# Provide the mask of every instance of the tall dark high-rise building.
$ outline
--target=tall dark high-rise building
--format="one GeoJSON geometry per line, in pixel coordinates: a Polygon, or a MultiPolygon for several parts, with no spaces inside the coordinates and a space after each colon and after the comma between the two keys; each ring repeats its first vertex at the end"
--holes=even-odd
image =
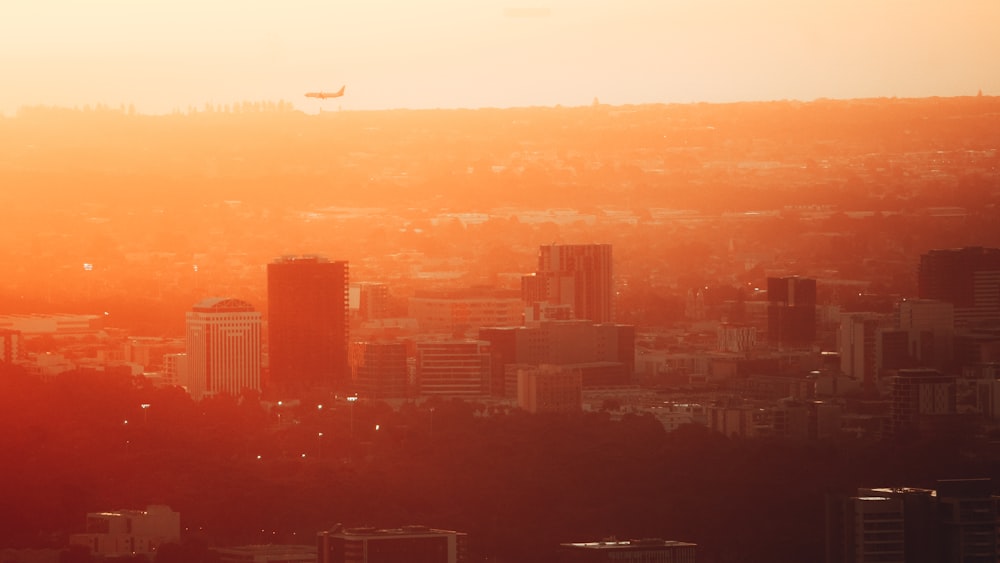
{"type": "Polygon", "coordinates": [[[943,563],[994,562],[998,560],[998,496],[994,494],[991,478],[938,480],[936,489],[901,487],[859,488],[855,494],[829,494],[826,503],[826,563],[869,561],[909,563],[943,563]]]}
{"type": "Polygon", "coordinates": [[[349,283],[347,261],[332,262],[324,258],[315,256],[282,257],[268,265],[268,322],[270,374],[267,387],[268,393],[298,394],[314,390],[340,389],[349,386],[348,349],[349,328],[348,305],[349,283]]]}
{"type": "Polygon", "coordinates": [[[966,328],[981,325],[1000,325],[1000,248],[967,247],[958,249],[933,250],[921,256],[918,272],[918,294],[921,299],[936,299],[954,304],[954,322],[956,328],[966,328]]]}
{"type": "Polygon", "coordinates": [[[608,244],[554,245],[540,246],[537,272],[522,279],[522,298],[529,304],[544,303],[571,307],[574,318],[591,320],[596,323],[614,322],[613,292],[612,246],[608,244]]]}
{"type": "Polygon", "coordinates": [[[768,294],[768,341],[777,348],[810,346],[816,340],[816,280],[794,276],[781,278],[767,278],[768,294]]]}

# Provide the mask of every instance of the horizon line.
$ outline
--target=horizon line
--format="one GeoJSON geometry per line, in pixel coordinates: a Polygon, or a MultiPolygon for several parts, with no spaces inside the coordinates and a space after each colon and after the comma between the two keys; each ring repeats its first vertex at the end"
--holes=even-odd
{"type": "Polygon", "coordinates": [[[200,106],[190,105],[185,111],[178,107],[162,112],[146,112],[134,110],[135,102],[122,102],[116,105],[105,103],[90,103],[72,106],[43,104],[21,105],[11,114],[0,110],[0,118],[16,118],[23,111],[42,109],[86,112],[91,111],[103,111],[126,114],[131,117],[156,117],[210,113],[230,114],[237,115],[241,113],[264,113],[270,110],[242,112],[236,107],[245,103],[258,104],[288,104],[292,107],[286,112],[308,115],[319,115],[333,113],[365,113],[409,111],[416,112],[447,111],[477,111],[533,109],[575,109],[599,107],[622,108],[645,106],[671,106],[765,104],[789,103],[804,104],[828,102],[955,99],[978,98],[996,98],[1000,96],[987,94],[980,91],[975,94],[959,95],[899,96],[831,97],[819,97],[808,100],[793,98],[758,100],[751,99],[727,101],[687,101],[679,102],[661,101],[618,103],[603,103],[596,96],[590,104],[552,104],[472,107],[466,106],[444,107],[403,107],[338,109],[320,109],[314,114],[302,109],[289,100],[279,99],[240,100],[235,102],[219,103],[205,102],[200,106]],[[235,110],[225,111],[226,106],[233,106],[235,110]]]}

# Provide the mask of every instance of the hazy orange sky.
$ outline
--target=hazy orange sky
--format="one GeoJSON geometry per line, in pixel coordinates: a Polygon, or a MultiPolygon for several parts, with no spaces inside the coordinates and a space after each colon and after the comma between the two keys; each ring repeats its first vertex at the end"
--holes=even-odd
{"type": "Polygon", "coordinates": [[[411,0],[4,0],[0,5],[0,112],[10,116],[23,105],[133,104],[142,113],[156,113],[244,101],[290,101],[302,110],[409,108],[551,105],[586,105],[596,97],[607,104],[908,96],[1000,95],[1000,0],[411,0]],[[347,84],[347,97],[323,102],[302,97],[306,91],[335,88],[347,84]]]}

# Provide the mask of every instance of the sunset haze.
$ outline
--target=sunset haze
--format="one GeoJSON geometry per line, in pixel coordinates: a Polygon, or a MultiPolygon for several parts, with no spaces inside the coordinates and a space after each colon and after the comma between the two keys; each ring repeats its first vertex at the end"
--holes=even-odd
{"type": "Polygon", "coordinates": [[[759,563],[1000,563],[1000,0],[764,0],[246,0],[0,0],[0,507],[0,563],[759,563]]]}
{"type": "Polygon", "coordinates": [[[250,100],[291,101],[300,109],[466,108],[589,104],[595,97],[609,104],[713,102],[828,98],[953,96],[1000,92],[1000,75],[994,71],[1000,40],[993,27],[1000,18],[1000,4],[991,0],[947,1],[816,2],[712,0],[707,2],[651,1],[612,2],[552,0],[512,4],[508,1],[353,2],[312,0],[289,3],[176,0],[75,2],[15,0],[4,4],[0,17],[0,112],[9,115],[24,106],[132,105],[141,113],[165,113],[250,100]],[[328,102],[303,98],[305,91],[336,89],[347,83],[349,96],[328,102]]]}

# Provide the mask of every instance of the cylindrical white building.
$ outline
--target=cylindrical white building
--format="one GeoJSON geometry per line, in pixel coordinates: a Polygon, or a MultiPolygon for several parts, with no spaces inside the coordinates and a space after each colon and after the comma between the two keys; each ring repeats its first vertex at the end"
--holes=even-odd
{"type": "Polygon", "coordinates": [[[187,315],[186,325],[187,365],[187,391],[197,400],[208,394],[226,393],[237,396],[246,390],[260,391],[261,355],[261,313],[255,311],[253,305],[237,299],[211,298],[198,303],[187,315]]]}

